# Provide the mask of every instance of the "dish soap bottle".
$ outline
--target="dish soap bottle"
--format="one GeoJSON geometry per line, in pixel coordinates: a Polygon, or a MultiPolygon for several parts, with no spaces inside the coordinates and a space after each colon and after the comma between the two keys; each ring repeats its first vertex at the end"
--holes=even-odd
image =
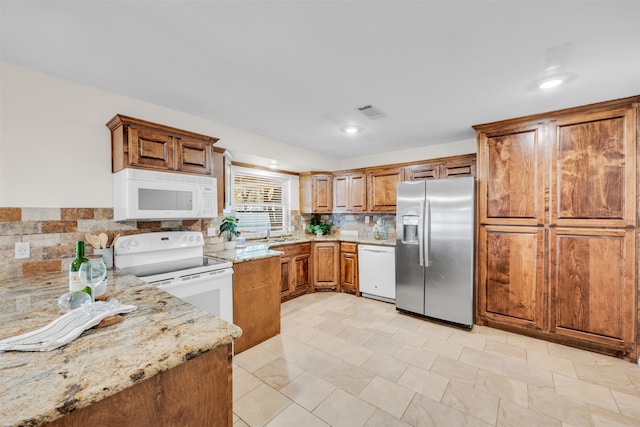
{"type": "Polygon", "coordinates": [[[376,223],[373,228],[373,236],[375,240],[380,240],[381,238],[381,220],[379,217],[376,223]]]}
{"type": "Polygon", "coordinates": [[[73,261],[69,265],[69,292],[83,291],[84,286],[80,279],[79,274],[79,270],[81,265],[85,262],[90,261],[85,256],[85,248],[84,241],[76,241],[76,255],[73,261]]]}

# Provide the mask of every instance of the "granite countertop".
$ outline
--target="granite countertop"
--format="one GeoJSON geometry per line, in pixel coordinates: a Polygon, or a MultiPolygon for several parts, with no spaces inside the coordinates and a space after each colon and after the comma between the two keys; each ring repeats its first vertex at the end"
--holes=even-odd
{"type": "Polygon", "coordinates": [[[275,238],[269,241],[264,239],[254,240],[248,240],[246,246],[238,247],[235,249],[225,250],[219,245],[214,245],[206,246],[204,250],[205,255],[236,263],[249,261],[257,259],[279,256],[282,252],[269,248],[285,245],[289,245],[303,243],[328,241],[335,242],[352,242],[360,244],[364,244],[386,246],[396,246],[396,240],[378,240],[371,238],[366,238],[346,236],[337,234],[319,237],[309,234],[303,235],[295,235],[282,238],[275,238]]]}
{"type": "MultiPolygon", "coordinates": [[[[104,328],[90,329],[65,346],[48,352],[0,352],[0,369],[2,376],[0,383],[0,426],[36,426],[55,419],[75,409],[82,408],[132,386],[141,380],[151,377],[221,345],[227,344],[241,335],[241,329],[201,310],[130,275],[112,270],[108,273],[107,298],[116,298],[123,304],[137,305],[137,310],[123,315],[124,321],[104,328]]],[[[0,339],[28,332],[44,326],[60,315],[56,298],[68,291],[68,276],[63,273],[53,273],[32,278],[0,282],[0,339]]]]}

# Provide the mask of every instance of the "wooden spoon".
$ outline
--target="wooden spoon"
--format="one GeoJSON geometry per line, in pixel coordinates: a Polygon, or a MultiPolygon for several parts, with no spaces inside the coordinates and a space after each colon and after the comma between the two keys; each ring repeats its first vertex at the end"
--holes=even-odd
{"type": "Polygon", "coordinates": [[[118,240],[120,236],[119,232],[114,238],[112,242],[111,243],[110,247],[114,247],[117,240],[118,240]]]}
{"type": "Polygon", "coordinates": [[[108,235],[107,234],[103,232],[98,235],[99,239],[100,248],[104,249],[107,248],[108,235]]]}
{"type": "Polygon", "coordinates": [[[99,249],[100,247],[100,241],[98,237],[94,235],[90,234],[86,234],[85,237],[87,241],[90,245],[96,249],[99,249]]]}

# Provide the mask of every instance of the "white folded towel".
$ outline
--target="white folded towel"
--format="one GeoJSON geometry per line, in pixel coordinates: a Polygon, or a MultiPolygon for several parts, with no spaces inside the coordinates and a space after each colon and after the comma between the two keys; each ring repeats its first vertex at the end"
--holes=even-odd
{"type": "Polygon", "coordinates": [[[120,304],[118,300],[113,299],[107,302],[97,301],[92,305],[88,305],[77,308],[61,316],[42,328],[20,335],[0,340],[0,352],[5,351],[49,351],[62,346],[72,341],[88,329],[100,323],[104,318],[122,313],[127,313],[135,310],[137,306],[120,304]]]}

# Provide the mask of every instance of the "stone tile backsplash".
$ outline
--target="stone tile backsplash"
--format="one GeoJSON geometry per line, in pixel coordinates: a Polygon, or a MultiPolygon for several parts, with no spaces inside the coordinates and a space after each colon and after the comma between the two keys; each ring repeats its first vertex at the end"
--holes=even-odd
{"type": "MultiPolygon", "coordinates": [[[[113,208],[26,208],[4,207],[0,209],[0,280],[27,277],[49,272],[68,271],[68,265],[75,256],[75,241],[84,240],[87,246],[86,254],[91,254],[94,250],[85,240],[86,233],[96,234],[102,232],[108,233],[110,242],[118,233],[122,235],[158,231],[178,231],[182,230],[201,231],[205,234],[208,227],[218,227],[219,218],[210,220],[142,221],[113,222],[113,208]],[[30,257],[26,259],[15,259],[15,242],[30,242],[30,257]]],[[[209,243],[215,243],[216,238],[207,238],[209,243]]]]}
{"type": "MultiPolygon", "coordinates": [[[[374,227],[379,218],[383,227],[387,233],[387,240],[395,240],[396,234],[396,215],[392,214],[335,214],[323,214],[318,216],[323,222],[331,221],[334,225],[332,232],[334,234],[339,234],[340,230],[349,230],[358,232],[358,237],[362,239],[373,239],[374,227]]],[[[313,215],[307,214],[302,214],[296,228],[303,231],[310,222],[313,215]]]]}
{"type": "MultiPolygon", "coordinates": [[[[0,207],[0,281],[15,278],[22,278],[50,272],[63,272],[68,270],[68,265],[75,256],[75,242],[79,240],[85,241],[87,254],[93,254],[93,249],[85,240],[86,233],[96,234],[103,232],[109,235],[109,242],[118,234],[122,235],[160,231],[201,231],[207,236],[207,229],[211,227],[217,229],[223,216],[209,220],[134,221],[118,222],[113,221],[113,208],[34,208],[0,207]],[[15,259],[15,242],[30,242],[30,257],[26,259],[15,259]]],[[[339,234],[340,229],[358,231],[359,238],[370,239],[373,235],[373,226],[379,217],[388,232],[388,239],[395,239],[395,215],[349,214],[333,214],[320,216],[322,220],[334,222],[333,234],[339,234]]],[[[310,222],[312,215],[291,211],[291,234],[305,233],[306,225],[310,222]]],[[[207,246],[221,244],[220,237],[205,237],[207,246]]]]}

